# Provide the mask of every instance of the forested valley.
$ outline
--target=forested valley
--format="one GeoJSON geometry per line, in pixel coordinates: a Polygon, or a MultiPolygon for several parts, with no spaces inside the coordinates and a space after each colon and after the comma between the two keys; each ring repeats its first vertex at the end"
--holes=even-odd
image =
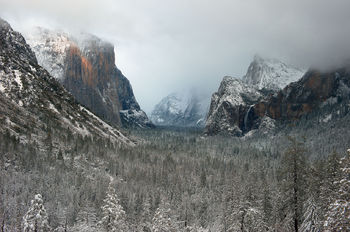
{"type": "Polygon", "coordinates": [[[45,128],[51,132],[41,144],[29,137],[25,144],[6,131],[0,138],[0,187],[0,231],[32,231],[34,227],[40,231],[328,231],[334,231],[330,228],[348,228],[350,156],[346,152],[346,144],[340,145],[336,149],[331,145],[326,143],[315,146],[307,137],[299,136],[264,135],[239,138],[222,136],[204,137],[200,130],[166,128],[129,131],[128,136],[135,139],[137,146],[121,146],[105,140],[93,140],[89,137],[76,136],[71,133],[63,135],[54,132],[54,128],[45,128]],[[312,147],[322,147],[323,154],[312,147]],[[41,219],[33,217],[40,210],[41,219]]]}

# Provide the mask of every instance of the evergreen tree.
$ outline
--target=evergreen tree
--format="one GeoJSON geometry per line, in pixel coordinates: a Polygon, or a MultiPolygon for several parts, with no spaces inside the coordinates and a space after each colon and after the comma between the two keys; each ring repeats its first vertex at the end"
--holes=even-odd
{"type": "Polygon", "coordinates": [[[316,161],[310,169],[307,179],[308,186],[307,187],[307,192],[308,198],[304,204],[304,208],[303,221],[301,225],[300,230],[304,232],[309,232],[307,231],[313,232],[322,231],[322,224],[324,211],[322,209],[323,200],[321,196],[322,188],[321,186],[325,178],[324,169],[324,162],[320,161],[316,161]]]}
{"type": "Polygon", "coordinates": [[[328,206],[332,203],[337,194],[337,189],[339,188],[340,168],[340,159],[337,153],[336,152],[332,152],[332,153],[328,158],[326,163],[325,172],[325,177],[323,178],[320,196],[323,210],[326,211],[328,210],[328,206]]]}
{"type": "Polygon", "coordinates": [[[163,198],[159,206],[156,211],[152,220],[152,232],[174,232],[178,231],[176,223],[172,220],[170,210],[170,206],[168,202],[164,199],[163,198]]]}
{"type": "Polygon", "coordinates": [[[272,216],[273,207],[272,202],[271,195],[269,187],[265,181],[264,183],[264,187],[262,199],[262,209],[264,217],[263,216],[264,221],[268,224],[269,223],[272,216]]]}
{"type": "Polygon", "coordinates": [[[103,201],[104,203],[102,207],[102,215],[103,215],[102,219],[99,223],[109,232],[119,232],[128,231],[128,228],[125,217],[125,212],[119,202],[119,199],[113,186],[112,185],[112,180],[109,184],[107,194],[104,200],[103,201]]]}
{"type": "Polygon", "coordinates": [[[31,202],[29,209],[23,218],[23,231],[26,232],[45,232],[50,231],[50,227],[48,223],[48,216],[44,207],[42,197],[40,194],[36,194],[34,198],[31,202]]]}
{"type": "Polygon", "coordinates": [[[326,219],[324,225],[325,231],[350,231],[350,172],[350,149],[348,149],[348,154],[341,160],[340,165],[341,174],[340,172],[340,179],[337,191],[337,195],[335,200],[330,204],[329,209],[326,215],[326,219]]]}
{"type": "Polygon", "coordinates": [[[320,208],[313,196],[311,196],[306,202],[305,207],[304,220],[300,227],[300,231],[303,232],[317,232],[321,231],[321,225],[320,212],[320,208]]]}
{"type": "Polygon", "coordinates": [[[287,149],[282,158],[281,170],[282,178],[282,191],[284,195],[284,213],[288,219],[288,215],[292,214],[293,231],[298,232],[302,220],[303,212],[303,206],[305,199],[306,178],[307,174],[307,164],[305,155],[306,151],[304,146],[304,142],[298,141],[294,138],[289,137],[290,145],[287,149]]]}
{"type": "Polygon", "coordinates": [[[140,226],[141,224],[141,230],[139,231],[151,231],[152,224],[151,222],[152,218],[151,213],[151,207],[150,198],[147,196],[146,196],[143,203],[142,208],[143,210],[141,214],[141,221],[140,226]]]}

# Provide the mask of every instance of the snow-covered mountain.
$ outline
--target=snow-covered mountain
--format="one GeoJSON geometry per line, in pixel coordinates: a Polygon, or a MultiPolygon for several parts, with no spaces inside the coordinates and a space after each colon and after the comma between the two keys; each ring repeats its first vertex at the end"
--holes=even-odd
{"type": "Polygon", "coordinates": [[[302,77],[306,70],[299,69],[286,64],[276,59],[270,59],[262,58],[261,56],[255,55],[254,59],[249,66],[246,75],[242,79],[246,84],[254,86],[259,89],[264,89],[262,88],[273,90],[277,90],[282,89],[290,83],[298,80],[302,77]]]}
{"type": "Polygon", "coordinates": [[[206,134],[228,133],[233,135],[240,136],[251,130],[267,123],[266,127],[270,127],[273,120],[263,118],[259,125],[255,120],[256,116],[253,112],[253,106],[259,102],[276,93],[292,82],[297,81],[302,78],[304,71],[300,69],[289,66],[279,60],[273,59],[265,59],[256,55],[248,68],[246,75],[241,79],[229,77],[224,77],[217,92],[212,95],[212,98],[205,129],[206,134]]]}
{"type": "Polygon", "coordinates": [[[193,91],[186,91],[174,93],[171,94],[162,99],[154,108],[151,114],[151,120],[157,125],[170,126],[193,127],[203,127],[205,122],[206,117],[209,107],[209,97],[203,94],[198,94],[197,91],[191,90],[193,91]]]}
{"type": "Polygon", "coordinates": [[[134,144],[130,140],[119,131],[103,121],[88,110],[77,103],[70,93],[65,90],[47,71],[38,64],[35,54],[20,33],[14,31],[6,21],[0,19],[0,42],[1,46],[0,53],[0,130],[7,131],[21,140],[29,137],[33,140],[39,142],[52,135],[58,136],[65,136],[68,134],[79,135],[83,137],[100,138],[107,139],[113,142],[128,144],[134,144]]]}
{"type": "Polygon", "coordinates": [[[73,35],[60,31],[54,31],[38,27],[25,35],[28,42],[34,51],[38,59],[38,63],[46,69],[76,98],[78,102],[87,107],[94,113],[106,121],[116,126],[133,127],[153,127],[152,123],[141,109],[134,96],[132,88],[128,80],[115,65],[115,59],[114,46],[108,42],[104,41],[93,35],[84,33],[73,35]]]}
{"type": "MultiPolygon", "coordinates": [[[[334,113],[339,117],[346,114],[349,102],[350,84],[349,79],[350,75],[348,66],[328,71],[309,70],[299,78],[293,74],[302,73],[297,71],[287,71],[287,68],[282,69],[285,76],[276,74],[276,70],[282,70],[275,68],[273,69],[267,68],[266,61],[256,56],[248,71],[247,75],[242,80],[228,77],[224,78],[217,92],[212,95],[212,99],[205,130],[208,135],[212,135],[220,133],[227,133],[238,136],[244,135],[250,131],[257,129],[262,132],[266,129],[274,128],[275,123],[294,122],[306,116],[317,115],[318,121],[327,122],[333,117],[334,113]],[[276,87],[281,87],[287,84],[282,90],[276,87]],[[268,72],[273,76],[266,76],[268,72]],[[290,82],[294,78],[298,81],[290,82]]],[[[285,65],[275,61],[275,67],[285,67],[285,65]]]]}

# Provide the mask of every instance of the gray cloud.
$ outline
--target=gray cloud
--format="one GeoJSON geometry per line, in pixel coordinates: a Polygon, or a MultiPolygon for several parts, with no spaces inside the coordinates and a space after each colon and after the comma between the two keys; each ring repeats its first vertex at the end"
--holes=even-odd
{"type": "Polygon", "coordinates": [[[254,54],[258,53],[266,56],[279,58],[294,65],[307,68],[311,66],[326,67],[339,63],[348,58],[350,53],[350,32],[348,24],[350,20],[350,0],[298,0],[292,1],[270,0],[161,0],[97,0],[51,1],[43,0],[1,0],[0,16],[9,21],[16,30],[23,31],[34,25],[77,31],[81,30],[91,32],[116,44],[116,58],[118,66],[131,82],[137,99],[143,108],[149,112],[161,98],[171,92],[183,89],[189,86],[196,86],[206,92],[215,91],[224,75],[243,76],[254,54]]]}

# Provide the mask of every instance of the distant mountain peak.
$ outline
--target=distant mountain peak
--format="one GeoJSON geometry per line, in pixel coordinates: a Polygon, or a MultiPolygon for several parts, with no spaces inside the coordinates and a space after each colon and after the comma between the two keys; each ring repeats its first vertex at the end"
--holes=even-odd
{"type": "Polygon", "coordinates": [[[264,58],[259,55],[255,55],[253,60],[249,66],[246,75],[242,78],[245,83],[256,87],[259,89],[263,89],[263,88],[267,89],[276,90],[282,89],[290,83],[298,80],[302,77],[306,70],[304,70],[288,65],[283,62],[276,59],[268,58],[264,58]]]}
{"type": "Polygon", "coordinates": [[[151,120],[157,125],[170,126],[193,127],[200,127],[204,126],[206,116],[209,106],[209,97],[199,93],[194,89],[191,90],[178,92],[174,92],[163,98],[154,108],[151,115],[151,120]]]}

